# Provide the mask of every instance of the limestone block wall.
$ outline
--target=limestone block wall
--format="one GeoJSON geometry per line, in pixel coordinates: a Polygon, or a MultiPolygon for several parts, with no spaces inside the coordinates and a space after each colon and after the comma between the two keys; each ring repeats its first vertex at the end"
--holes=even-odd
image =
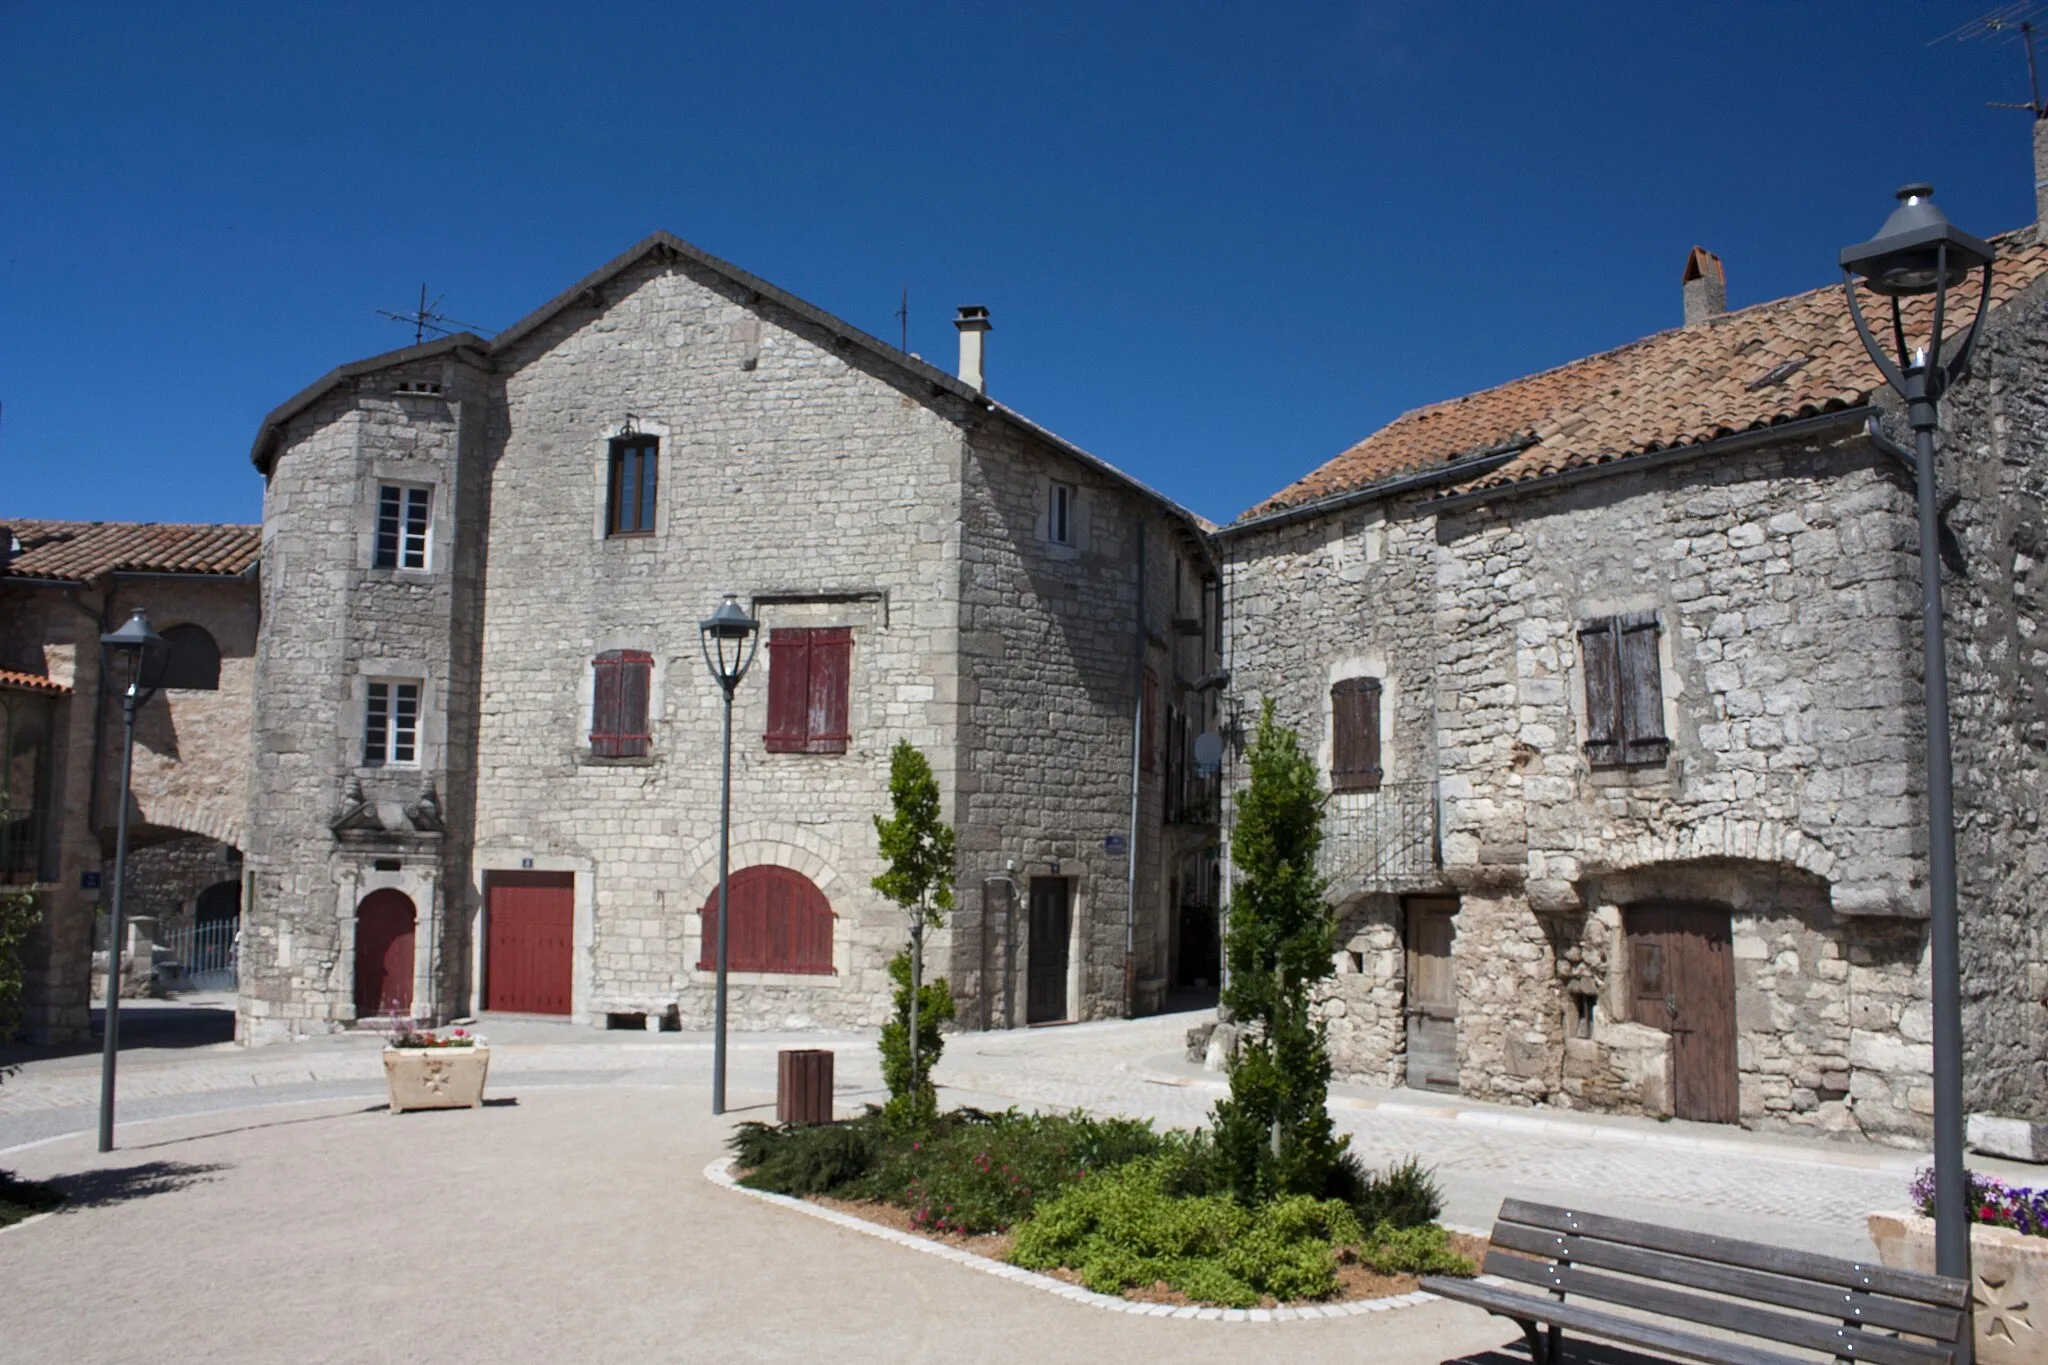
{"type": "MultiPolygon", "coordinates": [[[[730,1002],[735,1027],[872,1026],[887,1008],[886,960],[906,939],[903,916],[868,885],[880,869],[871,817],[887,810],[888,752],[899,738],[922,748],[956,810],[962,434],[957,425],[812,324],[779,311],[691,264],[650,259],[607,284],[603,299],[567,310],[499,359],[505,428],[492,464],[478,737],[475,887],[497,869],[562,867],[579,876],[575,1017],[678,1008],[685,1028],[710,1024],[712,972],[699,970],[702,907],[716,886],[721,696],[700,658],[697,624],[731,591],[762,620],[765,643],[734,704],[734,869],[763,861],[796,868],[821,888],[838,916],[833,976],[735,977],[730,1002]],[[768,631],[780,626],[846,626],[853,631],[849,750],[841,755],[766,752],[768,631]],[[609,648],[647,649],[655,658],[652,755],[637,761],[589,757],[589,660],[609,648]],[[607,444],[630,416],[634,429],[661,437],[656,533],[631,539],[603,536],[607,444]]],[[[930,942],[936,961],[948,960],[945,933],[930,942]]]]}
{"type": "Polygon", "coordinates": [[[1944,584],[1958,824],[1959,901],[1964,919],[1965,1101],[1970,1110],[2033,1118],[2048,1117],[2048,901],[2048,847],[2041,814],[2048,799],[2048,540],[2048,398],[2040,378],[2048,369],[2048,292],[2036,286],[1996,314],[1971,364],[1973,378],[1945,398],[1940,497],[1957,499],[1944,518],[1944,584]]]}
{"type": "Polygon", "coordinates": [[[422,1017],[445,1018],[460,1010],[457,987],[466,974],[468,901],[444,892],[466,884],[468,815],[474,759],[472,704],[482,503],[473,476],[488,447],[478,369],[456,353],[431,355],[356,377],[294,419],[284,437],[266,487],[260,635],[257,648],[247,862],[251,895],[244,909],[239,1037],[251,1041],[339,1027],[354,1019],[353,944],[355,901],[379,861],[394,864],[417,902],[416,952],[427,963],[413,1006],[422,1017]],[[417,764],[362,767],[363,697],[371,677],[414,681],[422,688],[417,764]],[[425,570],[377,569],[373,563],[378,485],[389,480],[433,489],[429,563],[425,570]],[[345,848],[332,830],[351,781],[378,818],[379,830],[345,848]],[[432,785],[451,835],[416,837],[404,814],[432,785]]]}

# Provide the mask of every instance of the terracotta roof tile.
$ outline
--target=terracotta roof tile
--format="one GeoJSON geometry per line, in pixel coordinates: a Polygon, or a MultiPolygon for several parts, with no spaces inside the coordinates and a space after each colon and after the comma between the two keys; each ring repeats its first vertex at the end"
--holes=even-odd
{"type": "Polygon", "coordinates": [[[10,557],[0,558],[0,575],[84,582],[113,571],[232,576],[242,573],[258,560],[262,528],[252,525],[86,522],[71,522],[0,518],[0,528],[11,533],[16,547],[10,557]]]}
{"type": "MultiPolygon", "coordinates": [[[[1571,468],[1682,445],[1861,405],[1882,382],[1855,331],[1839,284],[1718,316],[1493,388],[1410,411],[1244,514],[1251,518],[1489,451],[1527,447],[1465,488],[1499,487],[1571,468]]],[[[2025,229],[1999,238],[1993,298],[2001,305],[2048,272],[2048,247],[2025,229]]],[[[1871,326],[1888,330],[1889,313],[1865,304],[1871,326]]],[[[1952,320],[1968,323],[1975,294],[1951,310],[1952,320]]]]}
{"type": "Polygon", "coordinates": [[[68,695],[73,690],[70,686],[41,675],[4,669],[0,669],[0,690],[14,690],[56,695],[68,695]]]}

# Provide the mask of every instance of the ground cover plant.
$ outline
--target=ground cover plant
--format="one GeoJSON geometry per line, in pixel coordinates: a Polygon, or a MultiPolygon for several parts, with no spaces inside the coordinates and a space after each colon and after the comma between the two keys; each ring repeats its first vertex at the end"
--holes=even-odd
{"type": "Polygon", "coordinates": [[[0,1227],[4,1227],[55,1208],[63,1202],[63,1195],[47,1185],[21,1180],[8,1171],[0,1169],[0,1227]]]}

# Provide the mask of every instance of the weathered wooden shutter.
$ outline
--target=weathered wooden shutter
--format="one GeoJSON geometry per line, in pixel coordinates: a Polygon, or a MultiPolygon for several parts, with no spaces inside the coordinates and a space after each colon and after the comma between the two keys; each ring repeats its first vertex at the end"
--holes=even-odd
{"type": "Polygon", "coordinates": [[[826,628],[809,631],[809,678],[805,751],[815,753],[845,753],[849,740],[848,705],[852,636],[849,628],[826,628]]]}
{"type": "MultiPolygon", "coordinates": [[[[728,961],[729,970],[822,975],[833,973],[832,946],[833,912],[823,893],[800,872],[776,865],[757,865],[731,873],[728,911],[731,939],[728,961]]],[[[698,970],[715,970],[717,955],[717,893],[715,886],[702,907],[703,944],[698,970]]]]}
{"type": "Polygon", "coordinates": [[[1664,724],[1657,618],[1653,612],[1615,618],[1620,696],[1620,737],[1623,762],[1661,762],[1669,749],[1664,724]]]}
{"type": "Polygon", "coordinates": [[[1579,636],[1584,667],[1587,735],[1585,745],[1590,762],[1597,766],[1624,762],[1624,731],[1621,724],[1621,679],[1615,618],[1602,618],[1580,626],[1579,636]]]}
{"type": "Polygon", "coordinates": [[[1331,690],[1332,742],[1332,790],[1338,792],[1376,791],[1382,782],[1380,718],[1382,683],[1378,678],[1350,678],[1335,683],[1331,690]]]}
{"type": "Polygon", "coordinates": [[[618,757],[623,717],[623,662],[619,653],[615,651],[598,655],[593,661],[593,701],[590,740],[592,755],[600,757],[618,757]]]}
{"type": "Polygon", "coordinates": [[[804,752],[808,733],[810,703],[811,631],[794,628],[776,628],[769,633],[769,715],[765,740],[770,752],[804,752]]]}
{"type": "Polygon", "coordinates": [[[1157,768],[1157,759],[1155,733],[1159,724],[1157,703],[1158,681],[1155,673],[1148,667],[1144,672],[1142,682],[1140,745],[1141,768],[1149,773],[1157,768]]]}

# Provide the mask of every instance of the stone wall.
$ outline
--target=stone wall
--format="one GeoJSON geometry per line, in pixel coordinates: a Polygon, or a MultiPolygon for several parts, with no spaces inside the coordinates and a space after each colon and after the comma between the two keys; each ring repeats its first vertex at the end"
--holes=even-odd
{"type": "Polygon", "coordinates": [[[1956,501],[1944,517],[1944,587],[1954,749],[1966,1047],[1965,1102],[1969,1110],[2048,1119],[2048,914],[2041,889],[2048,884],[2048,842],[2043,839],[2042,812],[2048,801],[2048,580],[2048,397],[2040,378],[2048,369],[2048,291],[2036,285],[1999,310],[1972,363],[1973,378],[1946,398],[1939,496],[1956,501]]]}

